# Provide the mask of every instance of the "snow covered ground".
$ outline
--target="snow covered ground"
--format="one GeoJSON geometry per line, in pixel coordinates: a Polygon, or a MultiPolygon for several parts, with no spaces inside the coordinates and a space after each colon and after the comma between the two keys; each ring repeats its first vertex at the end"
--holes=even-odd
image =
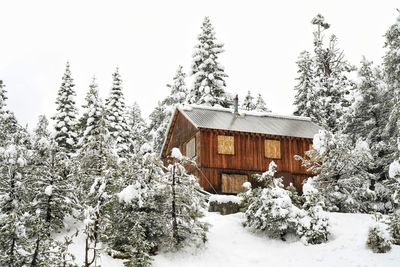
{"type": "Polygon", "coordinates": [[[198,266],[217,267],[228,266],[246,267],[255,266],[349,266],[400,266],[400,246],[394,246],[390,252],[385,254],[375,254],[366,248],[365,244],[367,236],[368,227],[372,220],[370,215],[360,214],[352,214],[330,213],[333,234],[327,244],[305,246],[299,241],[284,242],[279,240],[272,240],[264,236],[254,234],[242,227],[242,213],[222,216],[218,213],[207,213],[207,220],[211,225],[209,235],[209,241],[205,249],[194,252],[184,252],[173,254],[162,254],[155,257],[154,266],[161,267],[198,266]]]}
{"type": "MultiPolygon", "coordinates": [[[[154,257],[154,267],[179,267],[228,266],[232,267],[271,266],[294,266],[298,267],[305,266],[393,266],[400,266],[400,246],[394,246],[390,252],[385,254],[375,254],[365,247],[368,228],[373,219],[370,215],[333,213],[329,213],[333,234],[327,244],[305,246],[300,241],[294,240],[285,242],[278,240],[272,240],[262,235],[256,235],[242,227],[243,213],[222,216],[218,213],[207,213],[205,219],[211,224],[208,236],[209,240],[204,248],[174,253],[161,254],[154,257]]],[[[70,251],[76,255],[78,264],[83,263],[83,247],[84,241],[81,235],[75,238],[76,244],[70,246],[70,251]]],[[[113,259],[107,256],[103,256],[101,264],[104,267],[123,267],[122,261],[113,259]]]]}

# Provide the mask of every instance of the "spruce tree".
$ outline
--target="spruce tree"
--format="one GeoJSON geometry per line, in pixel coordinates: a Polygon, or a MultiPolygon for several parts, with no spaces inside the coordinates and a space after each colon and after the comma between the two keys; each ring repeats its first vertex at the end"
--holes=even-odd
{"type": "Polygon", "coordinates": [[[250,91],[249,90],[242,104],[241,108],[247,110],[255,110],[256,108],[256,104],[254,102],[254,97],[252,96],[250,91]]]}
{"type": "Polygon", "coordinates": [[[353,71],[354,67],[347,62],[344,58],[343,51],[338,48],[338,41],[335,35],[330,36],[327,47],[324,47],[324,34],[325,30],[329,29],[330,25],[326,23],[323,16],[319,14],[313,18],[312,23],[317,28],[314,32],[315,74],[313,83],[317,91],[318,97],[319,113],[315,119],[321,125],[334,132],[340,130],[344,114],[349,106],[349,101],[345,98],[353,87],[353,83],[349,78],[349,73],[353,71]]]}
{"type": "Polygon", "coordinates": [[[163,212],[163,207],[165,200],[164,186],[162,180],[164,173],[162,168],[162,164],[157,155],[151,152],[146,148],[147,144],[142,146],[136,157],[131,158],[119,171],[124,174],[120,192],[116,194],[117,197],[113,199],[113,211],[114,215],[111,219],[112,226],[109,230],[107,242],[115,255],[119,255],[129,259],[125,264],[128,266],[146,266],[150,265],[151,261],[150,255],[154,254],[159,249],[165,234],[165,226],[166,224],[163,212]]]}
{"type": "Polygon", "coordinates": [[[170,92],[168,96],[163,100],[163,104],[169,106],[173,106],[177,104],[181,104],[185,103],[188,93],[185,80],[186,78],[186,74],[183,70],[183,66],[179,65],[175,75],[173,78],[173,80],[172,84],[167,84],[167,88],[168,86],[170,88],[170,92]]]}
{"type": "Polygon", "coordinates": [[[128,108],[127,118],[129,130],[129,135],[132,141],[129,148],[131,154],[135,154],[139,152],[141,146],[148,142],[149,138],[148,131],[146,123],[142,117],[141,112],[140,106],[135,102],[132,106],[128,108]]]}
{"type": "Polygon", "coordinates": [[[182,71],[182,66],[179,66],[173,80],[172,84],[166,86],[170,88],[170,94],[162,101],[158,103],[158,105],[150,115],[149,133],[153,141],[153,147],[155,152],[160,152],[165,139],[165,136],[168,125],[176,105],[184,105],[188,97],[188,94],[186,86],[185,81],[186,74],[182,71]]]}
{"type": "Polygon", "coordinates": [[[29,162],[29,153],[26,144],[28,136],[23,133],[16,133],[0,149],[0,230],[0,266],[5,266],[16,267],[23,266],[28,263],[28,255],[30,255],[31,247],[28,239],[27,226],[29,223],[29,200],[27,197],[29,194],[29,188],[27,166],[29,162]]]}
{"type": "Polygon", "coordinates": [[[169,235],[166,240],[166,246],[173,250],[177,250],[189,245],[200,245],[206,241],[207,225],[199,220],[203,215],[202,210],[205,204],[203,195],[198,191],[200,188],[196,177],[187,173],[184,164],[191,164],[188,160],[183,157],[179,149],[174,148],[171,154],[172,158],[172,162],[167,168],[165,178],[167,185],[167,197],[164,217],[167,221],[168,231],[169,235]]]}
{"type": "Polygon", "coordinates": [[[261,94],[258,94],[255,106],[255,110],[261,112],[270,112],[272,111],[268,109],[266,104],[261,94]]]}
{"type": "Polygon", "coordinates": [[[0,146],[3,145],[19,131],[24,131],[20,125],[19,125],[15,116],[13,112],[12,112],[6,108],[6,102],[7,98],[6,94],[6,90],[4,89],[5,85],[4,85],[2,80],[0,80],[0,146]]]}
{"type": "Polygon", "coordinates": [[[214,28],[211,23],[209,17],[205,17],[201,27],[202,31],[198,37],[198,43],[195,47],[195,50],[193,54],[193,58],[191,74],[194,78],[194,82],[193,87],[190,91],[188,99],[189,103],[212,105],[220,105],[224,107],[228,107],[230,103],[226,95],[225,90],[226,85],[225,80],[227,76],[222,65],[218,61],[218,57],[223,51],[223,44],[217,42],[215,35],[214,28]]]}
{"type": "Polygon", "coordinates": [[[59,89],[56,101],[57,109],[56,107],[57,112],[52,118],[55,123],[55,140],[60,147],[64,149],[69,153],[74,152],[76,148],[78,139],[77,128],[77,110],[75,104],[74,98],[76,94],[74,88],[75,85],[72,78],[70,68],[69,62],[67,62],[65,72],[62,78],[61,88],[59,89]]]}
{"type": "Polygon", "coordinates": [[[34,246],[30,262],[30,266],[53,266],[61,264],[61,260],[57,251],[62,252],[62,244],[58,242],[52,237],[52,233],[60,230],[64,227],[63,219],[72,214],[72,210],[76,207],[77,201],[74,192],[74,183],[72,176],[68,175],[70,159],[63,149],[60,149],[55,141],[51,139],[47,127],[48,123],[45,117],[41,116],[37,127],[35,131],[33,147],[33,154],[29,170],[29,183],[32,215],[30,223],[30,230],[32,238],[34,241],[34,246]]]}
{"type": "Polygon", "coordinates": [[[296,79],[299,83],[295,86],[296,94],[294,103],[295,107],[294,115],[310,117],[314,122],[318,116],[314,113],[318,113],[318,97],[316,94],[315,88],[313,83],[314,73],[313,74],[314,69],[313,60],[309,52],[303,51],[300,55],[297,62],[299,76],[296,79]]]}
{"type": "Polygon", "coordinates": [[[79,165],[77,176],[79,180],[79,187],[81,191],[79,194],[84,211],[85,254],[84,266],[89,266],[97,261],[99,257],[101,248],[99,245],[109,224],[109,219],[111,215],[111,211],[108,207],[110,203],[110,198],[117,188],[119,181],[118,177],[113,176],[117,167],[118,155],[114,154],[115,146],[108,131],[109,127],[105,118],[106,114],[105,110],[103,109],[99,120],[92,120],[96,125],[92,125],[96,131],[91,132],[91,137],[82,142],[77,158],[79,165]]]}
{"type": "Polygon", "coordinates": [[[104,108],[101,98],[99,96],[97,83],[93,77],[93,80],[89,87],[89,91],[88,91],[85,99],[87,103],[82,107],[86,109],[85,110],[81,119],[80,120],[81,133],[80,135],[81,139],[79,141],[80,145],[88,143],[93,136],[99,134],[99,126],[100,128],[99,122],[101,118],[104,108]]]}
{"type": "MultiPolygon", "coordinates": [[[[400,110],[400,77],[399,79],[400,71],[400,60],[398,56],[398,52],[400,48],[400,14],[393,25],[391,25],[385,35],[385,47],[386,51],[384,57],[384,62],[383,62],[385,78],[388,89],[383,100],[389,113],[386,119],[387,121],[384,134],[386,138],[386,142],[389,147],[395,147],[399,136],[400,110]]],[[[393,150],[392,160],[398,157],[398,151],[393,150]]]]}
{"type": "Polygon", "coordinates": [[[112,138],[116,141],[117,145],[117,149],[120,156],[126,157],[129,149],[130,139],[129,135],[129,131],[126,116],[126,109],[124,97],[122,90],[122,81],[119,72],[118,67],[112,75],[113,79],[113,83],[109,97],[106,100],[106,108],[107,114],[106,118],[109,126],[108,130],[112,138]]]}

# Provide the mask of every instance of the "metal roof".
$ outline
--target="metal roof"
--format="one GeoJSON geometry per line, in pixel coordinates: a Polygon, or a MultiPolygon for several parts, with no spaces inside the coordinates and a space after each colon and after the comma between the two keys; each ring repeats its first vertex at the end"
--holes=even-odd
{"type": "Polygon", "coordinates": [[[311,118],[294,116],[285,116],[262,112],[247,111],[239,111],[239,115],[235,115],[231,109],[220,108],[199,106],[187,106],[185,107],[177,107],[182,114],[198,128],[202,128],[217,129],[233,131],[257,133],[273,135],[298,137],[307,138],[312,138],[321,128],[309,119],[311,118]]]}

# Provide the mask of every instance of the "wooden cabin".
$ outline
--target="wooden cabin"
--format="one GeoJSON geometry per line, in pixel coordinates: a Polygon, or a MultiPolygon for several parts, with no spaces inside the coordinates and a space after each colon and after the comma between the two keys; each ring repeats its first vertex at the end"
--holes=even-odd
{"type": "Polygon", "coordinates": [[[291,183],[300,191],[303,182],[309,175],[300,162],[294,159],[295,154],[304,156],[306,151],[310,149],[313,136],[321,129],[308,118],[304,117],[275,115],[270,113],[246,112],[239,112],[231,109],[197,106],[189,106],[187,107],[177,107],[171,119],[161,154],[162,159],[167,159],[174,147],[179,148],[183,154],[190,158],[194,158],[197,163],[197,168],[188,167],[189,171],[198,177],[200,185],[207,191],[212,193],[233,194],[244,191],[242,183],[249,181],[254,185],[253,174],[261,173],[267,170],[270,162],[274,161],[278,167],[277,175],[283,176],[285,187],[291,183]]]}

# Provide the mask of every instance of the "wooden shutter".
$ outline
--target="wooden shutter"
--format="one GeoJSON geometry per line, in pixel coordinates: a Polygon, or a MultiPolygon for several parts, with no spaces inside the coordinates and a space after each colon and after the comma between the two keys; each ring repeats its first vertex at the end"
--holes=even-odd
{"type": "Polygon", "coordinates": [[[265,157],[268,158],[277,159],[281,159],[281,142],[278,140],[274,140],[266,139],[264,145],[265,143],[265,157]]]}
{"type": "Polygon", "coordinates": [[[234,155],[234,137],[232,136],[218,135],[218,154],[225,154],[234,155]]]}
{"type": "Polygon", "coordinates": [[[248,181],[248,177],[247,175],[235,174],[222,174],[221,179],[221,189],[222,193],[237,193],[244,192],[245,189],[242,184],[248,181]]]}
{"type": "Polygon", "coordinates": [[[186,145],[186,155],[188,158],[192,158],[196,156],[196,144],[195,137],[193,137],[186,145]]]}

